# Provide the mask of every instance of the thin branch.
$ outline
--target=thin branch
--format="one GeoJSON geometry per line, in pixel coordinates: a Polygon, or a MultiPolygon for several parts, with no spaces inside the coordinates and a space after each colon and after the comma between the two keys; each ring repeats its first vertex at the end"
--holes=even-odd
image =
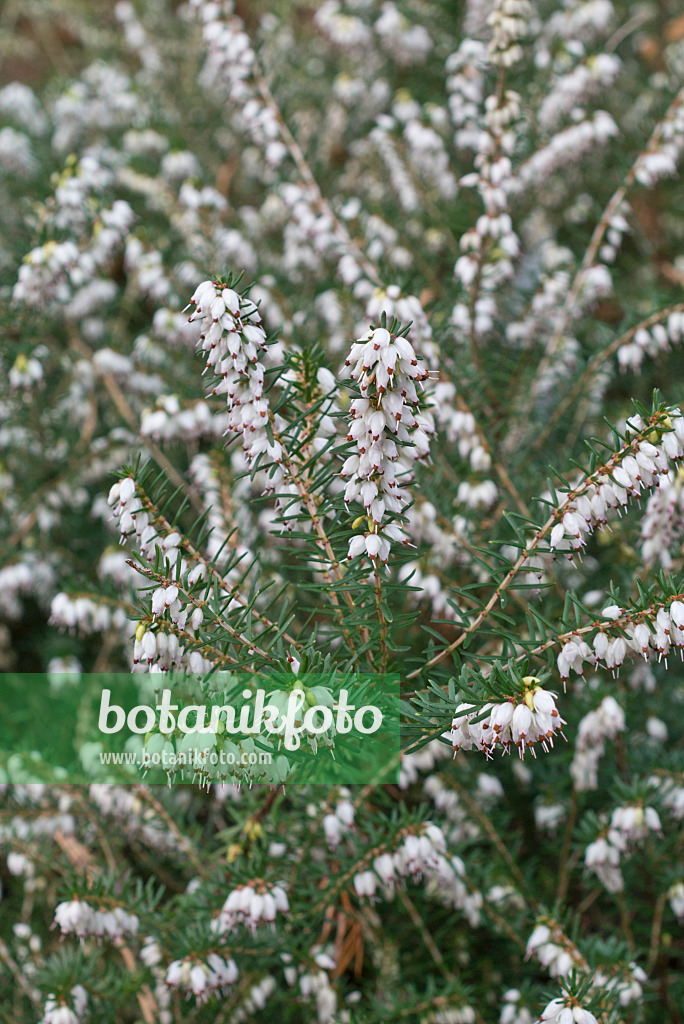
{"type": "Polygon", "coordinates": [[[629,344],[640,330],[646,330],[652,326],[665,320],[673,313],[684,312],[684,301],[670,306],[654,313],[615,339],[605,348],[591,358],[583,372],[569,391],[552,412],[536,440],[533,443],[533,451],[538,451],[543,447],[553,428],[568,408],[581,396],[601,365],[602,365],[623,346],[629,344]]]}
{"type": "Polygon", "coordinates": [[[562,517],[566,508],[593,483],[604,475],[609,475],[626,452],[631,450],[644,434],[648,434],[661,417],[659,413],[649,420],[647,427],[643,430],[624,448],[613,454],[609,462],[585,477],[577,487],[568,492],[543,525],[535,534],[504,578],[498,585],[487,603],[474,619],[453,642],[432,657],[423,665],[407,675],[406,680],[414,679],[460,647],[470,635],[474,633],[488,616],[503,594],[513,582],[521,569],[554,526],[562,517]]]}
{"type": "Polygon", "coordinates": [[[564,901],[567,894],[569,875],[569,858],[573,834],[578,815],[578,796],[577,789],[572,790],[571,803],[563,841],[559,864],[558,881],[556,896],[556,902],[560,904],[564,901]]]}
{"type": "Polygon", "coordinates": [[[382,583],[377,569],[374,565],[373,573],[374,577],[374,590],[375,596],[376,612],[380,628],[380,635],[379,639],[381,656],[380,672],[382,674],[386,673],[389,654],[387,643],[387,623],[382,606],[382,583]]]}
{"type": "MultiPolygon", "coordinates": [[[[195,491],[187,482],[157,445],[150,438],[140,437],[140,442],[178,488],[184,492],[197,512],[202,513],[203,509],[201,501],[195,491]]],[[[139,436],[140,430],[139,422],[119,385],[111,373],[102,373],[101,379],[114,405],[132,430],[139,436]]],[[[93,351],[79,338],[74,337],[70,339],[71,347],[85,358],[92,361],[93,351]]]]}
{"type": "Polygon", "coordinates": [[[660,950],[660,944],[664,912],[667,900],[667,893],[662,893],[658,896],[655,906],[649,948],[649,954],[646,969],[647,974],[651,974],[657,962],[660,950]]]}
{"type": "Polygon", "coordinates": [[[447,981],[452,982],[456,982],[456,976],[451,972],[447,966],[443,956],[427,928],[423,919],[410,899],[407,893],[403,890],[398,890],[399,897],[411,920],[421,937],[425,946],[433,960],[443,974],[447,981]]]}
{"type": "Polygon", "coordinates": [[[15,979],[19,987],[31,1002],[35,1009],[42,1012],[42,1005],[40,997],[36,990],[32,989],[20,967],[12,957],[8,948],[4,941],[0,937],[0,958],[5,964],[15,979]]]}

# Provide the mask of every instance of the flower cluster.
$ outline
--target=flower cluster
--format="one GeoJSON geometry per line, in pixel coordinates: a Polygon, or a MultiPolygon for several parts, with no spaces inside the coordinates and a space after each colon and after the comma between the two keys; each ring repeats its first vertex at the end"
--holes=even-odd
{"type": "MultiPolygon", "coordinates": [[[[411,877],[414,881],[420,879],[427,870],[439,862],[439,855],[446,853],[446,842],[441,829],[433,823],[428,821],[422,827],[418,833],[409,833],[393,857],[393,867],[398,875],[411,877]]],[[[384,862],[385,873],[380,872],[378,864],[373,863],[378,873],[383,880],[388,881],[388,864],[384,862]]]]}
{"type": "Polygon", "coordinates": [[[200,349],[206,353],[207,368],[221,380],[212,390],[212,394],[225,394],[229,412],[228,431],[242,436],[245,454],[250,464],[262,450],[268,452],[273,460],[279,461],[279,453],[276,446],[269,442],[266,430],[269,407],[264,392],[264,365],[261,361],[266,350],[266,336],[257,306],[251,301],[221,282],[203,281],[195,291],[191,301],[195,308],[189,319],[201,321],[200,349]]]}
{"type": "Polygon", "coordinates": [[[486,21],[492,28],[492,38],[489,44],[488,53],[493,63],[508,67],[520,60],[522,56],[522,50],[519,41],[528,34],[528,20],[531,16],[532,10],[527,0],[496,0],[493,10],[486,21]]]}
{"type": "Polygon", "coordinates": [[[671,312],[663,322],[656,322],[649,327],[643,326],[628,335],[629,340],[618,348],[617,357],[620,368],[623,372],[629,370],[638,371],[647,355],[653,358],[660,354],[669,351],[672,345],[679,343],[684,336],[684,312],[676,309],[671,312]]]}
{"type": "Polygon", "coordinates": [[[542,1012],[539,1022],[549,1022],[549,1024],[600,1024],[594,1014],[580,1006],[573,997],[560,997],[550,1001],[542,1012]]]}
{"type": "Polygon", "coordinates": [[[119,607],[114,607],[85,595],[71,595],[61,592],[52,599],[50,621],[70,631],[84,634],[102,632],[113,629],[123,632],[126,628],[127,622],[125,611],[119,607]]]}
{"type": "Polygon", "coordinates": [[[458,705],[452,724],[450,739],[455,753],[461,750],[479,749],[490,758],[498,745],[504,753],[509,753],[513,747],[517,747],[521,760],[528,749],[536,757],[535,744],[539,743],[544,751],[548,751],[553,745],[555,733],[563,735],[562,730],[565,720],[561,718],[556,707],[554,695],[541,687],[536,677],[524,677],[526,691],[522,699],[512,698],[499,704],[488,704],[478,707],[465,703],[458,705]]]}
{"type": "Polygon", "coordinates": [[[302,973],[299,978],[299,985],[302,996],[314,1002],[318,1020],[323,1021],[332,1020],[337,1009],[338,999],[336,990],[331,983],[330,972],[335,969],[335,961],[328,953],[319,952],[314,955],[314,967],[302,973]]]}
{"type": "Polygon", "coordinates": [[[503,995],[503,999],[504,1003],[499,1018],[499,1024],[532,1024],[533,1020],[532,1014],[527,1007],[521,1004],[522,993],[517,989],[509,989],[503,995]]]}
{"type": "Polygon", "coordinates": [[[452,382],[439,380],[431,391],[431,397],[434,403],[434,411],[435,419],[449,440],[457,444],[459,457],[477,472],[487,472],[491,467],[491,456],[484,446],[472,411],[455,407],[456,390],[452,382]]]}
{"type": "Polygon", "coordinates": [[[269,165],[277,166],[286,155],[286,148],[281,140],[278,120],[270,106],[264,103],[255,87],[256,56],[242,19],[235,14],[231,0],[210,3],[205,0],[192,0],[192,5],[197,9],[207,52],[206,61],[201,74],[201,82],[211,93],[225,94],[236,107],[236,118],[243,129],[262,147],[269,165]]]}
{"type": "Polygon", "coordinates": [[[43,369],[41,361],[32,354],[29,358],[21,352],[9,371],[8,379],[11,388],[15,390],[21,389],[28,395],[34,387],[43,385],[43,369]]]}
{"type": "Polygon", "coordinates": [[[558,670],[565,685],[572,669],[581,677],[584,673],[584,664],[611,669],[614,676],[628,656],[640,656],[647,660],[667,661],[670,650],[675,647],[684,658],[684,602],[676,598],[642,612],[626,610],[616,605],[610,605],[602,610],[603,618],[615,621],[614,627],[607,623],[600,623],[591,645],[580,634],[564,643],[557,659],[558,670]]]}
{"type": "Polygon", "coordinates": [[[238,978],[239,972],[233,959],[226,959],[213,952],[208,954],[205,960],[190,956],[172,962],[166,971],[165,982],[170,989],[176,989],[195,997],[198,1006],[205,1003],[217,993],[226,996],[238,978]]]}
{"type": "Polygon", "coordinates": [[[592,980],[595,991],[606,993],[610,995],[617,995],[620,1007],[626,1007],[632,1004],[640,1002],[643,996],[643,987],[648,981],[648,977],[645,971],[635,963],[630,963],[627,968],[607,975],[601,970],[597,970],[592,980]]]}
{"type": "Polygon", "coordinates": [[[331,850],[336,849],[345,834],[353,828],[354,820],[354,806],[347,797],[337,801],[334,811],[325,815],[322,822],[327,842],[331,850]]]}
{"type": "Polygon", "coordinates": [[[574,552],[583,550],[593,529],[606,523],[608,510],[625,507],[630,498],[636,498],[657,485],[661,474],[667,474],[671,462],[678,463],[684,456],[684,418],[678,410],[672,413],[670,420],[659,425],[658,437],[640,416],[631,417],[627,425],[629,429],[638,433],[638,438],[614,456],[609,463],[577,488],[575,496],[564,502],[559,520],[551,529],[550,546],[553,550],[574,552]]]}
{"type": "Polygon", "coordinates": [[[289,910],[289,902],[284,888],[280,885],[271,885],[259,879],[247,884],[239,886],[228,895],[218,916],[212,922],[212,930],[222,936],[237,929],[239,924],[244,924],[252,933],[256,932],[258,924],[264,923],[275,929],[276,914],[287,914],[289,910]]]}
{"type": "Polygon", "coordinates": [[[45,1003],[41,1024],[79,1024],[87,1015],[89,1002],[86,990],[82,985],[76,985],[71,989],[70,996],[71,1006],[69,1006],[64,998],[56,998],[54,994],[49,995],[45,1003]]]}
{"type": "Polygon", "coordinates": [[[666,116],[653,133],[649,147],[637,160],[634,170],[635,179],[644,186],[651,187],[660,180],[666,177],[675,175],[684,144],[684,92],[680,91],[672,104],[666,116]]]}
{"type": "Polygon", "coordinates": [[[110,489],[108,503],[118,526],[122,543],[131,535],[135,536],[139,549],[151,563],[160,556],[166,564],[167,581],[156,586],[151,598],[151,621],[138,623],[135,632],[132,661],[134,670],[169,672],[174,667],[185,665],[194,673],[200,673],[210,668],[211,662],[196,650],[186,651],[187,642],[194,638],[204,619],[204,613],[197,600],[191,601],[180,584],[190,589],[203,580],[206,575],[206,565],[184,553],[180,532],[154,524],[137,492],[134,478],[128,475],[110,489]]]}
{"type": "MultiPolygon", "coordinates": [[[[151,521],[151,516],[144,508],[138,495],[134,478],[129,475],[113,485],[109,491],[108,502],[113,518],[117,520],[121,544],[133,534],[142,554],[152,562],[159,555],[168,562],[169,576],[176,579],[178,557],[181,553],[180,572],[181,578],[188,570],[189,566],[180,549],[181,537],[177,531],[164,532],[157,529],[151,521]]],[[[155,598],[155,609],[153,613],[155,617],[166,607],[170,606],[178,596],[178,588],[155,598]]],[[[189,581],[191,585],[202,577],[203,571],[201,567],[194,566],[189,581]]]]}
{"type": "Polygon", "coordinates": [[[480,109],[484,92],[484,71],[487,61],[487,46],[481,41],[469,38],[463,40],[457,49],[447,58],[446,65],[448,76],[446,82],[450,118],[455,128],[455,144],[460,149],[477,149],[482,134],[479,122],[480,109]]]}
{"type": "Polygon", "coordinates": [[[625,886],[620,867],[621,858],[628,856],[633,847],[643,842],[646,837],[652,833],[659,835],[662,831],[660,819],[655,808],[637,803],[618,807],[613,811],[607,831],[587,847],[585,853],[585,866],[594,872],[609,892],[621,892],[625,886]]]}
{"type": "Polygon", "coordinates": [[[167,441],[207,437],[218,438],[228,430],[228,418],[226,414],[213,414],[208,403],[200,400],[187,407],[182,407],[176,397],[164,396],[158,403],[158,407],[146,410],[142,413],[140,430],[141,436],[167,441]]]}
{"type": "Polygon", "coordinates": [[[668,891],[668,899],[673,912],[680,922],[684,919],[684,882],[680,880],[673,884],[668,891]]]}
{"type": "Polygon", "coordinates": [[[137,934],[139,922],[138,917],[119,906],[108,908],[97,908],[82,900],[75,898],[70,901],[60,903],[55,909],[54,922],[60,928],[62,935],[74,934],[81,939],[91,935],[99,940],[105,937],[115,941],[137,934]]]}
{"type": "Polygon", "coordinates": [[[641,528],[641,551],[644,564],[650,567],[659,562],[662,567],[667,570],[671,569],[684,535],[684,475],[681,468],[676,473],[671,471],[661,476],[656,487],[648,501],[641,528]]]}
{"type": "Polygon", "coordinates": [[[276,988],[275,978],[271,975],[266,975],[257,983],[251,986],[244,1001],[232,1015],[234,1024],[242,1024],[252,1018],[255,1014],[264,1010],[268,999],[272,996],[276,988]]]}
{"type": "Polygon", "coordinates": [[[585,60],[566,73],[559,76],[549,94],[544,98],[539,111],[539,122],[546,130],[553,129],[564,117],[581,108],[582,103],[591,95],[597,93],[600,89],[610,87],[620,71],[621,62],[614,54],[600,53],[585,60]]]}
{"type": "Polygon", "coordinates": [[[355,892],[359,898],[374,901],[379,893],[384,899],[392,899],[398,886],[408,879],[415,883],[423,881],[428,892],[434,891],[442,902],[464,910],[473,924],[477,923],[482,900],[479,893],[475,893],[473,900],[463,880],[465,869],[463,862],[458,856],[448,856],[445,837],[441,827],[427,821],[419,830],[408,832],[393,852],[385,851],[373,857],[372,862],[354,875],[353,882],[355,892]]]}
{"type": "Polygon", "coordinates": [[[351,539],[347,557],[352,558],[365,554],[373,561],[388,562],[391,540],[406,542],[407,538],[400,526],[384,521],[387,513],[401,514],[410,499],[404,488],[413,478],[413,462],[429,455],[429,435],[434,430],[431,417],[418,411],[419,399],[416,384],[428,378],[427,370],[421,367],[411,343],[401,334],[394,334],[384,327],[371,329],[355,343],[345,364],[352,379],[358,383],[362,395],[351,403],[351,423],[347,439],[356,443],[357,453],[348,457],[340,474],[348,480],[344,496],[346,503],[355,501],[363,505],[367,518],[368,531],[351,539]]]}
{"type": "Polygon", "coordinates": [[[650,776],[648,781],[651,788],[658,792],[662,807],[666,810],[674,820],[678,822],[684,820],[684,784],[681,776],[671,775],[667,773],[650,776]]]}
{"type": "Polygon", "coordinates": [[[598,707],[583,717],[579,724],[570,771],[576,791],[586,791],[594,789],[598,786],[598,766],[601,755],[605,752],[605,740],[614,740],[625,728],[625,716],[623,710],[612,696],[605,696],[598,707]]]}
{"type": "MultiPolygon", "coordinates": [[[[30,251],[26,256],[12,294],[12,302],[42,308],[47,305],[72,303],[87,288],[91,288],[98,275],[121,247],[133,223],[134,215],[129,203],[123,200],[116,200],[111,207],[102,207],[93,218],[91,235],[85,235],[81,247],[71,239],[61,242],[52,239],[30,251]]],[[[56,198],[67,211],[77,210],[79,219],[83,209],[89,210],[91,206],[92,181],[81,173],[69,180],[83,183],[83,187],[56,198]]],[[[56,227],[64,227],[58,215],[55,222],[56,227]]],[[[78,308],[72,306],[72,313],[78,308]]]]}
{"type": "Polygon", "coordinates": [[[534,955],[541,964],[547,968],[551,977],[565,977],[574,970],[586,968],[586,964],[576,948],[567,938],[554,921],[542,921],[535,927],[526,944],[526,954],[528,958],[534,955]]]}
{"type": "Polygon", "coordinates": [[[544,148],[539,149],[519,169],[516,189],[528,189],[536,185],[572,160],[576,161],[599,146],[604,146],[618,134],[618,129],[611,115],[605,111],[597,111],[591,118],[587,118],[557,133],[544,148]]]}
{"type": "Polygon", "coordinates": [[[47,600],[50,592],[54,590],[55,573],[50,565],[37,559],[30,551],[17,560],[12,560],[0,570],[0,610],[5,619],[10,620],[20,617],[22,606],[22,599],[32,595],[42,604],[47,600]]]}

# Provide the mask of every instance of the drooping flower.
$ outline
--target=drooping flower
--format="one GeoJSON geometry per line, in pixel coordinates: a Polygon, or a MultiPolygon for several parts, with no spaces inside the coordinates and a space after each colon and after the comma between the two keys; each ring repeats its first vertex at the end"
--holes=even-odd
{"type": "Polygon", "coordinates": [[[367,521],[366,534],[352,537],[347,557],[352,558],[365,554],[373,561],[387,562],[391,540],[408,541],[404,532],[397,524],[386,523],[386,513],[401,514],[410,500],[405,487],[413,480],[413,462],[429,455],[430,435],[435,429],[431,415],[420,411],[417,386],[429,376],[407,338],[382,327],[370,329],[364,337],[354,343],[345,364],[350,376],[360,386],[361,396],[351,402],[351,422],[347,438],[356,443],[356,452],[347,458],[340,474],[349,480],[345,490],[345,503],[357,502],[363,506],[367,521]]]}

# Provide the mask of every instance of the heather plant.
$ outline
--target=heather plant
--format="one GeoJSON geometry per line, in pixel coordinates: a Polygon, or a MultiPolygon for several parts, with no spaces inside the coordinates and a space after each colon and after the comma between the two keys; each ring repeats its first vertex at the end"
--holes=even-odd
{"type": "MultiPolygon", "coordinates": [[[[247,767],[229,778],[205,771],[156,787],[134,772],[117,784],[45,780],[38,751],[19,782],[1,765],[0,987],[4,1020],[47,1024],[284,1021],[443,1024],[654,1024],[680,1020],[684,1001],[684,768],[680,663],[684,646],[683,214],[678,168],[684,141],[684,27],[675,5],[604,0],[473,0],[459,5],[434,0],[120,1],[112,5],[61,0],[25,5],[9,2],[0,15],[0,285],[3,294],[0,405],[0,665],[5,673],[46,672],[55,686],[78,686],[83,673],[130,670],[150,688],[180,674],[209,691],[219,673],[280,674],[284,689],[331,699],[322,679],[368,674],[401,692],[402,760],[392,782],[326,786],[288,784],[286,763],[247,767]]],[[[314,754],[330,759],[335,737],[325,736],[314,754]]]]}

